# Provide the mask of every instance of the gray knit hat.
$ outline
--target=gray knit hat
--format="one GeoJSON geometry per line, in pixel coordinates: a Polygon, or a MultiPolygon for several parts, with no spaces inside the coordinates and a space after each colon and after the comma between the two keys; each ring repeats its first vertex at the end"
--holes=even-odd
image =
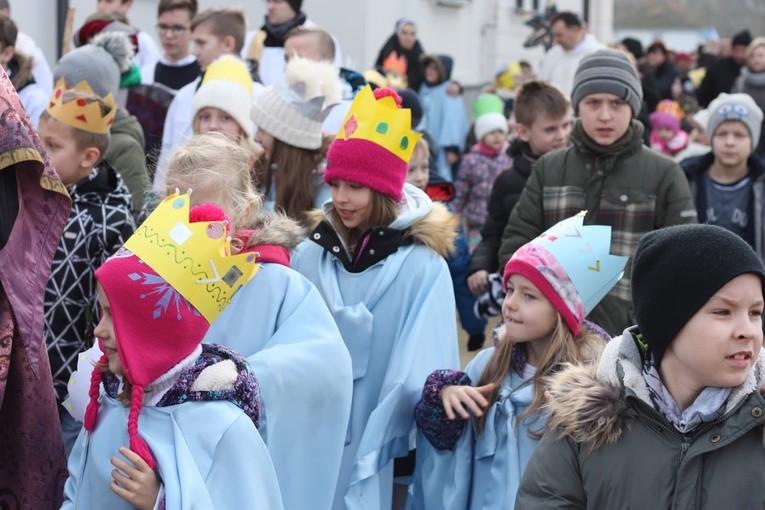
{"type": "Polygon", "coordinates": [[[579,103],[586,95],[601,93],[611,93],[623,99],[630,105],[634,118],[641,109],[643,96],[641,83],[634,65],[623,51],[610,49],[600,49],[584,57],[580,62],[575,74],[571,96],[573,110],[578,114],[579,103]]]}
{"type": "Polygon", "coordinates": [[[54,83],[63,77],[68,85],[72,86],[82,81],[86,81],[97,96],[104,97],[110,93],[117,95],[122,74],[130,69],[133,56],[132,45],[127,34],[120,32],[103,32],[94,37],[90,43],[72,50],[60,58],[54,70],[54,83]]]}
{"type": "Polygon", "coordinates": [[[340,101],[342,88],[338,76],[338,72],[331,63],[311,61],[294,55],[285,68],[285,84],[272,85],[266,88],[256,100],[251,109],[251,118],[259,128],[281,141],[296,147],[312,150],[320,148],[322,143],[322,123],[336,102],[340,101]]]}
{"type": "Polygon", "coordinates": [[[763,113],[750,95],[741,93],[730,94],[722,93],[708,105],[709,118],[707,128],[707,134],[710,140],[721,123],[726,121],[735,120],[742,122],[748,129],[751,137],[752,149],[758,146],[761,133],[761,127],[763,119],[763,113]]]}

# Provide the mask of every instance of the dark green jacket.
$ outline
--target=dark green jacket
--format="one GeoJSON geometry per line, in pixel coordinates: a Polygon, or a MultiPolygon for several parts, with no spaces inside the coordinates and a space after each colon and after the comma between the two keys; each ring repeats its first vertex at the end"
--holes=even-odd
{"type": "MultiPolygon", "coordinates": [[[[573,146],[544,155],[538,160],[505,229],[499,253],[499,262],[501,269],[516,250],[558,222],[587,209],[584,223],[612,226],[611,250],[614,255],[632,256],[643,233],[671,225],[697,222],[697,217],[687,180],[678,164],[643,146],[643,125],[633,120],[627,134],[609,147],[599,146],[585,134],[580,122],[576,120],[571,138],[573,146]]],[[[588,317],[615,336],[632,324],[630,296],[631,259],[625,269],[624,276],[609,294],[588,317]]]]}
{"type": "Polygon", "coordinates": [[[551,430],[535,451],[524,473],[515,503],[516,510],[592,509],[678,509],[765,509],[765,450],[763,446],[763,425],[765,421],[765,402],[760,385],[765,371],[765,355],[762,351],[747,380],[730,393],[723,416],[711,423],[703,424],[684,437],[653,408],[641,371],[641,352],[632,334],[628,332],[608,344],[597,369],[574,367],[557,374],[551,384],[549,396],[552,415],[549,422],[551,430]]]}
{"type": "Polygon", "coordinates": [[[120,107],[117,111],[114,121],[110,130],[111,138],[109,146],[105,154],[104,158],[121,176],[132,196],[133,214],[136,218],[143,205],[145,194],[149,187],[148,172],[145,159],[143,129],[136,118],[128,113],[125,109],[120,107]]]}

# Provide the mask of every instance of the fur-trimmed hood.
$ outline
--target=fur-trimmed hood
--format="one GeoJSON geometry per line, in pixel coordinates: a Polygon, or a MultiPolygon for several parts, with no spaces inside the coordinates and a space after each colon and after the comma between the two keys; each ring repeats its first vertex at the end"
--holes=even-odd
{"type": "MultiPolygon", "coordinates": [[[[548,389],[548,403],[545,410],[549,413],[548,430],[560,438],[567,438],[576,443],[586,443],[592,451],[606,444],[614,444],[636,416],[634,408],[627,403],[627,396],[639,399],[653,408],[647,386],[642,374],[642,356],[634,335],[638,332],[634,327],[612,340],[603,352],[599,365],[585,366],[568,366],[550,378],[548,389]]],[[[743,384],[733,389],[726,403],[725,414],[729,412],[751,393],[758,390],[765,396],[765,351],[761,350],[754,367],[743,384]]]]}
{"type": "Polygon", "coordinates": [[[257,219],[255,223],[252,227],[254,231],[247,244],[248,247],[259,245],[275,245],[283,247],[291,251],[305,238],[306,234],[305,229],[296,221],[283,214],[274,212],[263,212],[257,219]]]}
{"type": "MultiPolygon", "coordinates": [[[[434,202],[421,190],[409,184],[404,184],[404,199],[400,206],[399,215],[389,227],[393,229],[406,231],[405,239],[410,239],[431,249],[440,255],[446,257],[454,252],[459,222],[459,218],[448,211],[447,207],[439,202],[434,202]]],[[[317,209],[306,213],[306,221],[312,231],[324,220],[331,223],[326,215],[331,207],[331,201],[327,201],[323,210],[317,209]]]]}

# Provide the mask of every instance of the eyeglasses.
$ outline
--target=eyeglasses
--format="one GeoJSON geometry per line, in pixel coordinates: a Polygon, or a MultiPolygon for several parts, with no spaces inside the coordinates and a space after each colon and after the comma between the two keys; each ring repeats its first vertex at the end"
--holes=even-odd
{"type": "Polygon", "coordinates": [[[158,24],[156,26],[156,30],[159,34],[163,34],[168,35],[177,36],[181,35],[190,29],[190,27],[181,25],[172,25],[158,24]]]}

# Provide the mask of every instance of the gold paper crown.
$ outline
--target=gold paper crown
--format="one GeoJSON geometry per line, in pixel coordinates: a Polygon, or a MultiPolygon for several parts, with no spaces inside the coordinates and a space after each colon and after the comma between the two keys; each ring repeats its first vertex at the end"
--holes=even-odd
{"type": "Polygon", "coordinates": [[[422,134],[411,132],[411,110],[397,107],[396,100],[392,96],[376,99],[371,88],[367,85],[357,93],[340,130],[336,137],[343,140],[357,139],[368,140],[386,149],[408,163],[415,146],[422,134]]]}
{"type": "Polygon", "coordinates": [[[237,290],[254,276],[259,268],[254,252],[232,255],[224,221],[211,221],[189,222],[189,195],[179,195],[177,192],[165,198],[123,246],[151,267],[198,310],[211,324],[226,307],[237,290]]]}
{"type": "Polygon", "coordinates": [[[50,99],[47,110],[50,115],[61,122],[75,128],[92,133],[101,134],[108,133],[115,117],[117,108],[115,101],[111,93],[102,99],[109,108],[108,114],[102,116],[98,102],[89,102],[83,98],[78,98],[67,103],[63,102],[64,93],[68,90],[75,90],[100,97],[93,92],[87,82],[83,81],[73,87],[67,88],[65,81],[62,77],[58,82],[50,99]]]}

